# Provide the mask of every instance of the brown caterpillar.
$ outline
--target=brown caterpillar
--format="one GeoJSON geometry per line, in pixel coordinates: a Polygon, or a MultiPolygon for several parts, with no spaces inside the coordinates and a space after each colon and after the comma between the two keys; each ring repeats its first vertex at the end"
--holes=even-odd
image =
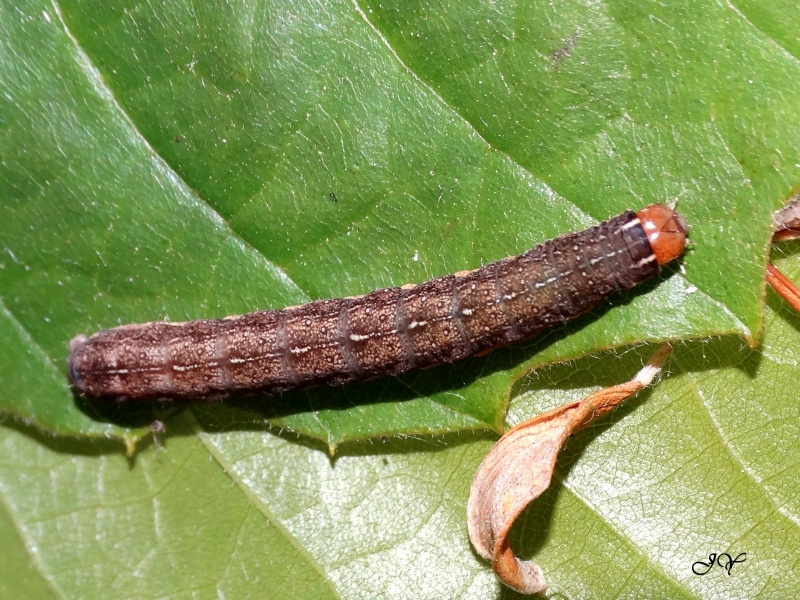
{"type": "Polygon", "coordinates": [[[627,211],[585,231],[564,235],[543,243],[521,255],[492,263],[475,270],[448,275],[417,285],[383,289],[359,297],[316,301],[301,306],[217,319],[179,323],[155,322],[117,327],[72,339],[68,365],[70,378],[76,389],[92,396],[110,396],[130,398],[182,397],[215,399],[246,390],[273,394],[316,385],[337,385],[449,363],[529,337],[590,310],[611,293],[629,289],[656,274],[660,266],[678,257],[685,247],[687,228],[684,218],[666,206],[656,204],[635,212],[627,211]]]}

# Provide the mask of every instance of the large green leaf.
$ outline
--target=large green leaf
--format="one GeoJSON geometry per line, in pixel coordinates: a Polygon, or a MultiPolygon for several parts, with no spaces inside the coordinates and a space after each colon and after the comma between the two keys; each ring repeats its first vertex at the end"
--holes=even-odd
{"type": "MultiPolygon", "coordinates": [[[[520,379],[527,370],[646,340],[714,339],[677,346],[670,379],[570,444],[552,492],[537,502],[518,532],[520,549],[538,558],[548,578],[576,596],[779,597],[798,587],[797,425],[797,317],[770,313],[763,351],[747,350],[735,334],[761,342],[763,272],[772,212],[800,181],[800,71],[794,2],[425,3],[127,3],[0,1],[0,410],[14,418],[2,432],[0,480],[4,558],[0,586],[5,595],[36,597],[259,596],[277,590],[294,597],[485,597],[499,594],[492,574],[469,548],[463,520],[469,480],[494,436],[473,431],[502,428],[509,396],[513,396],[511,423],[591,387],[622,381],[637,369],[648,349],[581,359],[520,379]],[[679,270],[530,345],[404,378],[224,406],[205,406],[167,419],[159,413],[84,405],[69,392],[64,367],[70,337],[130,321],[220,316],[400,284],[477,266],[631,207],[676,199],[692,226],[692,246],[679,270]],[[85,435],[135,440],[156,414],[166,420],[166,449],[147,448],[129,464],[115,442],[90,441],[85,435]],[[719,569],[702,578],[691,574],[691,562],[720,551],[750,553],[730,577],[719,569]],[[267,433],[281,428],[302,432],[324,443],[267,433]],[[348,439],[335,461],[322,452],[348,439]]],[[[800,280],[796,253],[786,266],[800,280]]]]}
{"type": "Polygon", "coordinates": [[[772,211],[798,181],[798,60],[731,8],[708,4],[642,5],[426,5],[280,4],[137,4],[70,1],[55,5],[29,0],[3,12],[3,189],[2,327],[10,341],[3,349],[1,408],[55,432],[136,437],[124,413],[91,418],[76,407],[62,375],[68,340],[75,334],[131,321],[219,316],[421,280],[519,252],[537,242],[633,206],[676,199],[692,225],[693,248],[685,258],[686,277],[670,271],[660,287],[652,285],[533,345],[403,379],[257,401],[254,424],[266,419],[330,443],[386,434],[501,428],[509,383],[532,366],[630,342],[735,332],[758,337],[764,255],[772,211]]]}
{"type": "MultiPolygon", "coordinates": [[[[1,432],[0,496],[9,534],[4,537],[4,556],[30,553],[34,571],[59,597],[198,597],[487,598],[503,596],[488,566],[471,551],[466,532],[465,506],[471,477],[493,440],[472,433],[351,445],[333,461],[320,448],[286,437],[241,432],[235,421],[199,426],[185,416],[171,421],[165,449],[148,446],[131,466],[113,446],[46,440],[28,430],[8,426],[1,432]]],[[[800,584],[800,504],[797,382],[800,319],[772,297],[762,351],[750,350],[730,338],[678,347],[670,376],[598,425],[571,439],[557,469],[554,488],[533,504],[517,529],[518,550],[540,562],[549,581],[576,598],[791,598],[800,584]],[[729,575],[718,567],[703,577],[692,574],[692,564],[718,552],[748,555],[729,575]]],[[[512,421],[553,406],[548,387],[565,399],[580,396],[590,385],[614,380],[596,373],[621,367],[634,372],[641,363],[639,353],[627,353],[540,370],[513,403],[512,421]]],[[[23,572],[0,571],[8,590],[21,590],[23,572]]],[[[795,254],[790,273],[800,279],[800,261],[795,254]]]]}

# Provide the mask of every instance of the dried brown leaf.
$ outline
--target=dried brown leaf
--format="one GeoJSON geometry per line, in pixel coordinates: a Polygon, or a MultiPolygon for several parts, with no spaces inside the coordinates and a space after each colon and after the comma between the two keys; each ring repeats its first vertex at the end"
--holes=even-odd
{"type": "Polygon", "coordinates": [[[521,593],[540,593],[548,588],[540,567],[532,561],[521,560],[514,555],[509,543],[509,532],[516,519],[526,507],[549,487],[558,454],[568,437],[603,415],[650,383],[671,351],[671,347],[664,345],[656,352],[648,363],[631,381],[598,391],[577,402],[569,403],[520,424],[510,430],[497,442],[484,459],[474,479],[468,504],[468,528],[470,539],[480,555],[492,562],[493,569],[502,582],[521,593]]]}
{"type": "Polygon", "coordinates": [[[800,192],[798,192],[791,197],[789,202],[781,209],[774,214],[775,226],[773,241],[783,241],[796,239],[800,238],[800,192]]]}
{"type": "Polygon", "coordinates": [[[766,280],[769,285],[793,307],[795,311],[800,312],[800,290],[782,273],[772,264],[768,262],[767,269],[766,280]]]}
{"type": "MultiPolygon", "coordinates": [[[[787,204],[774,214],[775,226],[773,241],[784,241],[800,239],[800,191],[792,196],[787,204]]],[[[800,290],[773,265],[769,262],[767,265],[766,280],[768,284],[792,306],[796,311],[800,312],[800,290]]]]}

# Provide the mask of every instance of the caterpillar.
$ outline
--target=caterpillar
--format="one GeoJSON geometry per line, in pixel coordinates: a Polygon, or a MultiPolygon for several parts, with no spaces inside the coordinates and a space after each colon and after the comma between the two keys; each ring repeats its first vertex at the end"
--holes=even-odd
{"type": "Polygon", "coordinates": [[[235,393],[252,392],[274,394],[317,385],[339,385],[380,376],[395,376],[417,369],[456,361],[525,339],[592,309],[610,294],[631,288],[656,274],[661,266],[677,258],[684,250],[688,228],[684,218],[665,205],[654,204],[636,212],[628,211],[581,232],[567,234],[542,243],[520,255],[416,285],[380,289],[359,297],[320,300],[299,306],[223,318],[176,323],[160,322],[125,325],[72,339],[67,367],[72,384],[80,392],[94,397],[219,399],[235,393]]]}

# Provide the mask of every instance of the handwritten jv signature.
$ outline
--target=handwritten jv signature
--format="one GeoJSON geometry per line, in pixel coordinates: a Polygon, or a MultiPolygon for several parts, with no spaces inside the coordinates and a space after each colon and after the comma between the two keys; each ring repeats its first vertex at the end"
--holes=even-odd
{"type": "Polygon", "coordinates": [[[715,564],[727,571],[729,576],[734,565],[738,563],[743,563],[746,559],[746,553],[742,552],[734,558],[729,553],[723,553],[719,554],[715,553],[710,554],[707,561],[698,561],[692,564],[692,572],[697,575],[705,575],[713,568],[715,564]]]}

